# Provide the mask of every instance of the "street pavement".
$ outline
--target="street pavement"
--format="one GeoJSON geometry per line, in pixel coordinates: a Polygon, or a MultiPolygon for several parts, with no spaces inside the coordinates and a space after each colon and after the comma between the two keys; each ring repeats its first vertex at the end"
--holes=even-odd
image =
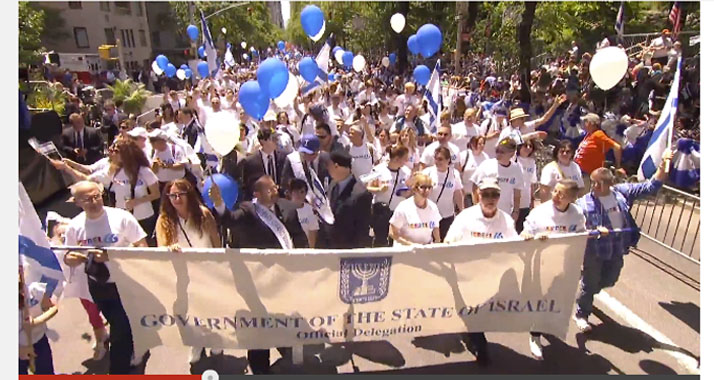
{"type": "MultiPolygon", "coordinates": [[[[492,364],[484,368],[477,365],[472,354],[464,347],[458,335],[411,338],[398,337],[387,341],[304,348],[304,365],[295,367],[289,352],[283,360],[277,350],[271,350],[272,370],[276,373],[330,373],[379,372],[409,374],[465,374],[478,373],[501,374],[683,374],[696,373],[700,352],[699,319],[699,267],[644,239],[637,250],[627,256],[620,280],[615,287],[596,298],[596,309],[589,321],[595,326],[589,334],[579,334],[572,320],[565,342],[553,337],[543,336],[545,361],[537,361],[530,354],[527,333],[488,333],[492,364]]],[[[60,312],[49,324],[49,333],[57,374],[102,374],[108,371],[108,356],[102,361],[92,361],[92,331],[82,307],[77,298],[62,301],[60,312]]],[[[210,368],[221,374],[250,374],[245,350],[226,350],[223,356],[203,358],[191,368],[188,363],[188,348],[158,347],[153,349],[144,364],[136,368],[136,373],[157,374],[176,374],[199,373],[210,368]]]]}

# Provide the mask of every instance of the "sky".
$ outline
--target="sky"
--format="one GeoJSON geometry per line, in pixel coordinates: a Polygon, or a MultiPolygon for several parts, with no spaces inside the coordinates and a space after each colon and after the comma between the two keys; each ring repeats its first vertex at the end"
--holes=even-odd
{"type": "Polygon", "coordinates": [[[283,19],[283,23],[285,27],[286,29],[287,27],[290,16],[290,5],[291,7],[290,1],[288,1],[282,0],[284,1],[280,1],[281,5],[281,11],[283,19]]]}

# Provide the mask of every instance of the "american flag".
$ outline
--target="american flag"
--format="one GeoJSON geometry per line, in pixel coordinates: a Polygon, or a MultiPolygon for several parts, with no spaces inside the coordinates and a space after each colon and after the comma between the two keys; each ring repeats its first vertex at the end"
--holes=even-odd
{"type": "Polygon", "coordinates": [[[677,36],[681,29],[681,23],[680,19],[681,11],[680,2],[675,2],[670,12],[669,17],[670,22],[673,24],[673,38],[677,36]]]}

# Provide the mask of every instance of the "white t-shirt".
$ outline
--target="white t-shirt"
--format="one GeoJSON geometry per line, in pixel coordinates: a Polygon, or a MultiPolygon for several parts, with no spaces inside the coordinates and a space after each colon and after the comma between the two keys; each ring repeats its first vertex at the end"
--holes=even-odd
{"type": "MultiPolygon", "coordinates": [[[[171,143],[167,143],[167,148],[163,151],[154,150],[154,154],[151,160],[157,158],[166,163],[171,165],[186,160],[186,156],[185,153],[181,147],[171,143]]],[[[185,167],[180,168],[176,169],[159,168],[156,174],[160,182],[167,182],[185,177],[185,167]]]]}
{"type": "MultiPolygon", "coordinates": [[[[46,283],[33,282],[27,285],[26,300],[28,304],[30,317],[36,318],[43,314],[41,303],[46,291],[46,283]]],[[[30,332],[30,338],[33,344],[37,343],[45,334],[47,330],[47,326],[46,323],[41,323],[33,326],[30,332]]],[[[19,309],[19,344],[23,346],[29,345],[27,342],[27,335],[22,326],[22,309],[19,309]]]]}
{"type": "Polygon", "coordinates": [[[538,182],[536,170],[536,164],[535,159],[527,157],[517,157],[517,161],[521,166],[523,175],[524,183],[524,187],[521,193],[520,204],[520,208],[529,208],[531,201],[531,184],[537,184],[538,182]]]}
{"type": "Polygon", "coordinates": [[[398,204],[404,200],[405,198],[398,196],[395,188],[395,180],[397,189],[401,187],[405,187],[405,182],[411,176],[411,171],[408,167],[403,166],[396,171],[393,171],[388,168],[387,163],[381,163],[373,168],[373,172],[378,175],[379,183],[380,186],[388,185],[386,190],[374,194],[373,203],[388,203],[390,209],[394,211],[398,204]]]}
{"type": "Polygon", "coordinates": [[[302,207],[297,209],[298,219],[301,226],[307,237],[309,231],[315,231],[319,230],[319,225],[318,220],[314,213],[311,205],[305,203],[302,207]]]}
{"type": "Polygon", "coordinates": [[[515,229],[514,222],[510,215],[500,210],[491,218],[484,217],[480,203],[466,209],[456,216],[445,238],[445,242],[478,242],[489,241],[499,239],[508,239],[517,237],[517,233],[515,229]]]}
{"type": "Polygon", "coordinates": [[[624,218],[622,214],[619,210],[615,196],[612,192],[608,195],[603,197],[597,197],[601,203],[604,210],[608,215],[613,229],[621,229],[624,225],[624,218]]]}
{"type": "Polygon", "coordinates": [[[93,173],[108,168],[110,164],[109,159],[108,157],[105,157],[88,166],[90,173],[93,173]]]}
{"type": "MultiPolygon", "coordinates": [[[[399,231],[400,236],[411,242],[419,244],[430,244],[433,240],[432,230],[439,227],[441,217],[437,205],[433,202],[427,199],[427,204],[425,208],[418,208],[415,202],[414,197],[410,197],[397,206],[390,220],[390,224],[396,227],[399,231]]],[[[393,246],[402,246],[395,240],[393,246]]]]}
{"type": "Polygon", "coordinates": [[[498,204],[498,208],[504,211],[510,215],[513,211],[513,204],[514,190],[519,190],[523,191],[523,174],[520,164],[512,161],[508,167],[502,165],[495,159],[488,159],[482,163],[476,171],[471,179],[472,183],[477,185],[481,179],[486,177],[497,178],[501,190],[498,204]]]}
{"type": "MultiPolygon", "coordinates": [[[[440,145],[439,141],[435,141],[428,145],[424,150],[421,156],[420,162],[428,167],[435,165],[435,159],[434,155],[436,150],[440,145]]],[[[457,161],[460,151],[458,147],[454,144],[452,142],[448,142],[446,146],[451,153],[451,167],[457,161]]]]}
{"type": "Polygon", "coordinates": [[[444,172],[439,172],[436,166],[425,168],[423,172],[431,177],[432,182],[434,186],[430,194],[429,199],[437,204],[439,212],[443,218],[447,218],[453,216],[455,212],[454,192],[458,190],[463,190],[460,173],[451,166],[444,172]],[[448,179],[446,178],[448,174],[448,179]]]}
{"type": "Polygon", "coordinates": [[[213,248],[213,245],[211,241],[210,234],[206,231],[201,232],[198,228],[193,227],[185,220],[179,216],[180,228],[178,225],[175,232],[177,239],[177,244],[184,248],[213,248]],[[186,237],[188,235],[188,241],[186,237]],[[186,235],[184,235],[184,231],[186,235]]]}
{"type": "Polygon", "coordinates": [[[502,130],[499,136],[498,141],[500,141],[508,137],[512,138],[516,143],[518,145],[523,144],[523,139],[521,131],[519,129],[509,125],[510,126],[508,126],[502,130]]]}
{"type": "Polygon", "coordinates": [[[480,164],[490,158],[482,151],[479,155],[474,155],[470,148],[460,152],[459,157],[459,163],[463,168],[462,177],[462,183],[466,194],[470,194],[473,189],[473,184],[471,181],[471,179],[480,164]]]}
{"type": "Polygon", "coordinates": [[[452,125],[452,140],[454,144],[458,147],[460,151],[466,150],[468,143],[472,137],[476,136],[480,136],[479,126],[475,124],[470,127],[466,126],[465,122],[460,122],[452,125]]]}
{"type": "Polygon", "coordinates": [[[403,116],[405,111],[406,106],[411,105],[417,104],[417,99],[415,95],[399,94],[401,95],[397,96],[395,101],[397,108],[397,112],[396,116],[403,116]]]}
{"type": "MultiPolygon", "coordinates": [[[[65,245],[74,246],[115,247],[128,247],[147,236],[145,232],[134,217],[126,211],[121,209],[109,207],[104,207],[104,214],[95,220],[87,219],[86,214],[83,212],[71,220],[65,234],[65,245]]],[[[81,264],[74,273],[80,272],[84,274],[84,264],[81,264]]]]}
{"type": "MultiPolygon", "coordinates": [[[[109,174],[107,169],[90,176],[90,179],[97,181],[103,184],[105,188],[110,189],[115,193],[116,203],[116,208],[125,209],[126,200],[131,198],[131,187],[130,180],[124,169],[120,169],[113,178],[109,174]]],[[[134,188],[134,199],[148,195],[148,188],[159,181],[157,177],[148,167],[141,167],[139,173],[136,185],[134,188]]],[[[135,206],[132,213],[137,220],[143,220],[154,215],[154,211],[151,202],[145,202],[135,206]]]]}
{"type": "MultiPolygon", "coordinates": [[[[496,131],[498,132],[502,131],[504,127],[505,120],[504,118],[504,123],[499,124],[496,118],[494,117],[485,120],[480,127],[480,134],[486,136],[496,131]]],[[[485,141],[484,152],[490,157],[495,157],[495,151],[499,138],[494,138],[485,141]]]]}
{"type": "Polygon", "coordinates": [[[559,211],[554,205],[552,199],[532,209],[524,223],[524,231],[533,235],[540,233],[560,234],[569,233],[584,232],[586,228],[586,219],[581,209],[576,204],[570,204],[565,212],[559,211]]]}
{"type": "Polygon", "coordinates": [[[408,160],[406,164],[404,165],[406,166],[413,170],[414,166],[420,161],[421,153],[418,146],[414,150],[410,150],[408,154],[408,160]]]}
{"type": "Polygon", "coordinates": [[[371,172],[373,165],[373,163],[377,161],[377,150],[370,144],[363,141],[363,145],[358,147],[352,144],[349,144],[349,153],[352,158],[352,167],[351,169],[353,174],[356,178],[360,178],[362,176],[371,172]]]}
{"type": "Polygon", "coordinates": [[[570,179],[577,182],[579,188],[584,188],[584,183],[580,167],[574,160],[567,167],[553,161],[544,167],[541,173],[540,183],[545,186],[548,186],[552,188],[557,184],[557,182],[563,179],[570,179]],[[562,175],[566,178],[562,178],[560,171],[562,170],[562,175]]]}

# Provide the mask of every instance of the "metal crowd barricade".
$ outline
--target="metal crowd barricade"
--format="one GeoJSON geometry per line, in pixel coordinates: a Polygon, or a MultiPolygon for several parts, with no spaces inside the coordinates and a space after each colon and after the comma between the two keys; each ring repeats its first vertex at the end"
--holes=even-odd
{"type": "Polygon", "coordinates": [[[638,201],[633,205],[631,212],[643,235],[658,244],[682,256],[695,263],[700,265],[700,225],[701,219],[700,198],[669,186],[665,185],[657,194],[638,201]]]}

